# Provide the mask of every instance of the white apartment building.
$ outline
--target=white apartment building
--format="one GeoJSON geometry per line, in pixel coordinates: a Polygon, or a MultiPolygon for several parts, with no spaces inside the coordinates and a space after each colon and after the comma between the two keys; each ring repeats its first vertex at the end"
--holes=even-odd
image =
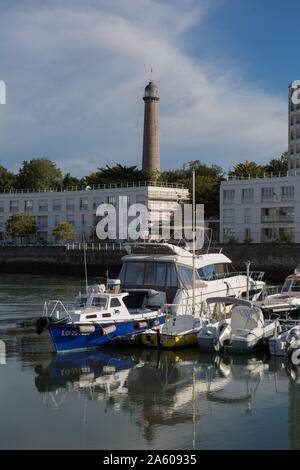
{"type": "Polygon", "coordinates": [[[266,177],[259,178],[238,178],[230,177],[221,183],[220,190],[220,241],[225,243],[231,241],[243,242],[248,241],[260,243],[278,241],[288,241],[300,243],[300,175],[298,176],[266,177]]]}
{"type": "Polygon", "coordinates": [[[189,198],[189,191],[181,185],[169,183],[144,182],[102,185],[80,189],[74,188],[44,191],[25,190],[0,193],[0,238],[4,240],[5,225],[8,218],[13,214],[20,213],[27,213],[35,218],[38,234],[38,238],[48,243],[56,243],[51,231],[59,224],[66,221],[74,225],[75,241],[81,241],[84,234],[86,241],[99,241],[95,233],[95,227],[100,218],[96,216],[96,208],[103,203],[113,204],[118,215],[119,196],[126,196],[128,207],[133,204],[138,203],[146,205],[149,211],[155,212],[158,218],[164,219],[170,214],[176,204],[187,202],[189,198]]]}

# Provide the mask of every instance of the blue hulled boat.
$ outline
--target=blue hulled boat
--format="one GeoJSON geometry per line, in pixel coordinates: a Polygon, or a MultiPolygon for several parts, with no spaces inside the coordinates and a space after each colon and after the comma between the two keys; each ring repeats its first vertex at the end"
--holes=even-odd
{"type": "Polygon", "coordinates": [[[111,280],[107,288],[103,285],[96,285],[88,286],[84,294],[79,293],[75,300],[75,308],[68,311],[61,300],[52,300],[45,303],[42,317],[36,321],[36,330],[39,335],[47,328],[51,338],[56,352],[65,352],[100,348],[121,338],[128,337],[139,334],[148,329],[157,327],[165,322],[165,315],[159,310],[152,310],[147,307],[147,293],[140,295],[134,293],[120,292],[120,280],[111,280]]]}

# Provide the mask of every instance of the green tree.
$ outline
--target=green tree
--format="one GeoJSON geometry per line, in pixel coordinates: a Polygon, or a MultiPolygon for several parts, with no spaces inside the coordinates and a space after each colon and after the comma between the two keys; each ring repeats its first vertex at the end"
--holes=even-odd
{"type": "Polygon", "coordinates": [[[16,187],[16,176],[11,172],[7,170],[7,169],[0,165],[0,191],[3,191],[13,189],[16,187]]]}
{"type": "Polygon", "coordinates": [[[149,179],[149,175],[144,171],[137,168],[137,166],[129,166],[118,164],[112,167],[108,165],[103,168],[98,168],[98,171],[90,174],[91,175],[84,177],[88,185],[107,184],[130,182],[145,181],[149,179]]]}
{"type": "Polygon", "coordinates": [[[56,228],[52,231],[52,235],[56,237],[58,240],[65,241],[73,240],[75,236],[74,228],[73,225],[68,222],[60,222],[62,223],[58,224],[56,228]]]}
{"type": "Polygon", "coordinates": [[[246,161],[236,164],[233,169],[228,173],[230,177],[231,176],[246,177],[251,176],[249,177],[263,176],[265,172],[265,167],[256,163],[255,162],[246,160],[246,161]]]}
{"type": "Polygon", "coordinates": [[[287,174],[288,170],[288,152],[286,151],[278,158],[271,159],[269,163],[265,166],[265,171],[268,173],[279,174],[287,174]]]}
{"type": "Polygon", "coordinates": [[[62,185],[63,180],[61,171],[57,168],[56,164],[47,158],[36,158],[29,161],[23,161],[22,167],[21,167],[17,176],[17,187],[20,189],[46,189],[58,187],[62,185]]]}
{"type": "Polygon", "coordinates": [[[64,188],[71,187],[76,187],[80,188],[87,185],[84,179],[80,179],[71,175],[70,173],[66,173],[64,176],[62,183],[62,184],[64,188]]]}
{"type": "Polygon", "coordinates": [[[24,213],[19,213],[11,215],[6,221],[5,236],[7,238],[20,238],[22,243],[24,237],[29,237],[36,234],[36,224],[34,218],[28,214],[24,213]]]}
{"type": "Polygon", "coordinates": [[[205,211],[205,218],[218,218],[219,212],[219,187],[224,175],[223,169],[219,166],[215,165],[210,166],[198,160],[191,161],[184,165],[179,169],[166,171],[162,172],[159,177],[159,181],[182,184],[189,189],[190,195],[192,194],[192,171],[195,170],[196,178],[195,177],[196,195],[196,203],[205,205],[204,209],[205,211]]]}

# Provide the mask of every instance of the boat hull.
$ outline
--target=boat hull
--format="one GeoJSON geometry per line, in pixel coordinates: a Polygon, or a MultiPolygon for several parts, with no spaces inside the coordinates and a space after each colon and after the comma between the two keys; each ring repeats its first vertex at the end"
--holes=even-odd
{"type": "MultiPolygon", "coordinates": [[[[150,327],[147,322],[147,326],[140,327],[141,322],[135,321],[120,322],[116,323],[94,324],[95,331],[91,332],[81,332],[79,328],[75,324],[62,325],[49,325],[48,330],[52,340],[56,352],[64,352],[97,349],[112,343],[121,337],[127,337],[132,335],[141,333],[150,327]],[[105,334],[104,331],[113,326],[115,327],[114,331],[105,334]]],[[[162,315],[155,318],[162,325],[165,321],[165,316],[162,315]]]]}
{"type": "Polygon", "coordinates": [[[168,334],[157,334],[156,332],[146,333],[141,336],[142,341],[143,345],[150,347],[171,349],[195,345],[197,344],[197,337],[198,331],[191,332],[184,334],[176,334],[172,335],[168,334]]]}

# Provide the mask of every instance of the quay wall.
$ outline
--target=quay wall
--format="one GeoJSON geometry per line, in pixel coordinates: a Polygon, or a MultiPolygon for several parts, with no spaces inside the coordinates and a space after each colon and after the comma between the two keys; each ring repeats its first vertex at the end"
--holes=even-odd
{"type": "MultiPolygon", "coordinates": [[[[84,254],[82,249],[74,249],[67,250],[66,246],[51,246],[0,246],[0,273],[31,274],[47,274],[84,275],[84,254]]],[[[86,250],[86,256],[89,275],[96,276],[105,277],[107,270],[110,277],[114,277],[118,274],[121,264],[121,259],[126,253],[122,250],[100,250],[86,250]]]]}
{"type": "MultiPolygon", "coordinates": [[[[83,250],[75,249],[67,250],[65,246],[0,246],[0,273],[49,274],[65,274],[84,275],[84,265],[83,250]]],[[[225,244],[221,246],[222,250],[232,261],[237,270],[245,270],[245,262],[249,260],[252,262],[250,269],[265,271],[267,280],[271,282],[281,283],[285,276],[293,272],[296,267],[300,267],[300,244],[225,244]]],[[[94,250],[88,249],[86,252],[89,275],[105,276],[107,269],[110,277],[117,276],[121,265],[121,259],[126,253],[122,250],[94,250]]]]}

